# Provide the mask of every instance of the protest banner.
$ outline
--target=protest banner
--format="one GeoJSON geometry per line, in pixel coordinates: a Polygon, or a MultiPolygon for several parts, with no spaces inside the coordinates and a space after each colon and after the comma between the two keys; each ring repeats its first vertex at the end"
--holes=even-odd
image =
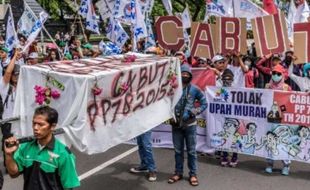
{"type": "Polygon", "coordinates": [[[233,51],[235,52],[239,52],[243,54],[246,54],[247,49],[246,38],[247,31],[246,30],[246,19],[244,18],[219,17],[218,17],[216,17],[216,34],[218,34],[216,40],[217,52],[221,53],[226,54],[233,51]]]}
{"type": "MultiPolygon", "coordinates": [[[[273,159],[274,160],[292,160],[310,163],[310,127],[304,121],[292,123],[297,125],[290,125],[289,122],[283,123],[276,119],[272,123],[269,119],[274,113],[274,119],[278,116],[277,112],[284,109],[282,105],[286,105],[286,110],[282,113],[294,114],[299,112],[303,114],[300,118],[309,116],[307,107],[310,103],[310,99],[305,97],[305,93],[295,92],[284,92],[262,89],[231,88],[212,87],[208,86],[205,92],[208,104],[208,109],[198,117],[197,140],[197,151],[205,152],[209,153],[215,150],[227,151],[273,159]],[[274,107],[276,103],[279,107],[274,107]]],[[[165,123],[152,130],[153,146],[158,147],[165,147],[172,148],[173,146],[171,135],[171,126],[167,123],[165,123]]]]}
{"type": "Polygon", "coordinates": [[[278,108],[274,108],[279,112],[281,119],[281,123],[286,124],[290,124],[301,125],[305,126],[310,127],[310,98],[308,94],[306,93],[287,92],[275,91],[274,94],[274,102],[277,104],[278,108]]]}
{"type": "Polygon", "coordinates": [[[62,61],[22,67],[20,75],[23,80],[19,81],[17,91],[15,110],[14,115],[18,115],[22,118],[18,126],[14,127],[13,132],[19,136],[26,136],[32,134],[32,128],[31,126],[33,110],[41,104],[48,104],[59,112],[59,126],[63,128],[66,132],[65,144],[72,144],[80,151],[90,154],[103,152],[112,147],[133,138],[142,133],[151,129],[172,117],[173,109],[180,97],[182,92],[181,85],[174,85],[181,83],[180,64],[177,58],[160,57],[140,54],[135,54],[138,58],[133,62],[126,61],[126,57],[131,55],[121,55],[102,58],[86,59],[82,59],[78,61],[62,61]],[[45,94],[46,89],[52,93],[45,94]],[[48,94],[52,94],[51,98],[48,94]],[[54,97],[56,93],[58,96],[54,97]]]}
{"type": "Polygon", "coordinates": [[[310,22],[306,23],[300,23],[294,24],[294,45],[295,43],[294,49],[294,53],[297,58],[298,59],[294,62],[297,63],[302,64],[310,62],[310,41],[309,43],[310,35],[310,22]]]}
{"type": "Polygon", "coordinates": [[[201,23],[195,22],[192,23],[191,32],[192,39],[191,48],[191,55],[194,57],[203,57],[207,58],[212,59],[216,52],[215,39],[214,41],[215,31],[215,26],[210,24],[201,23]]]}
{"type": "Polygon", "coordinates": [[[183,32],[183,27],[182,20],[179,18],[175,16],[161,16],[156,19],[156,23],[155,24],[156,28],[156,32],[159,46],[160,46],[165,49],[178,51],[184,46],[185,42],[183,32]]]}
{"type": "Polygon", "coordinates": [[[255,43],[257,54],[259,56],[267,55],[271,53],[282,53],[288,50],[289,48],[289,43],[286,23],[284,14],[281,11],[281,13],[273,15],[261,17],[256,18],[251,20],[252,21],[252,25],[255,43]]]}
{"type": "Polygon", "coordinates": [[[274,123],[268,122],[270,117],[278,118],[279,113],[275,106],[275,100],[272,98],[274,91],[270,90],[256,89],[224,88],[211,87],[206,89],[207,101],[209,104],[207,115],[208,126],[207,133],[210,145],[218,150],[233,152],[258,156],[275,160],[294,160],[298,161],[309,162],[309,138],[310,132],[309,128],[283,124],[279,123],[274,123]]]}

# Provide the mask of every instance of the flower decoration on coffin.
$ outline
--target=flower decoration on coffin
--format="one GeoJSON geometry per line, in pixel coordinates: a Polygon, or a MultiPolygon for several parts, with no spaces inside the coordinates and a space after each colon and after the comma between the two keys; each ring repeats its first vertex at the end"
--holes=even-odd
{"type": "Polygon", "coordinates": [[[175,90],[179,87],[179,85],[176,72],[177,71],[173,70],[171,64],[173,63],[170,63],[170,67],[169,72],[167,77],[168,83],[169,81],[170,88],[168,92],[168,95],[171,96],[173,95],[175,90]]]}
{"type": "Polygon", "coordinates": [[[96,82],[92,89],[92,92],[94,96],[98,96],[102,93],[103,89],[98,87],[97,83],[96,82]]]}
{"type": "Polygon", "coordinates": [[[36,91],[35,102],[40,105],[47,104],[45,105],[49,105],[50,104],[52,99],[58,99],[60,96],[60,92],[58,90],[54,90],[47,86],[47,87],[36,85],[35,84],[34,90],[36,91]]]}
{"type": "Polygon", "coordinates": [[[34,89],[36,93],[35,98],[35,103],[36,103],[40,105],[46,104],[44,105],[49,105],[53,99],[55,100],[61,97],[60,91],[64,91],[65,90],[65,86],[59,81],[57,80],[53,77],[48,74],[42,74],[45,76],[46,80],[45,86],[35,85],[34,89]]]}
{"type": "Polygon", "coordinates": [[[121,83],[118,90],[120,94],[125,94],[129,88],[128,84],[126,82],[122,82],[124,83],[121,83]]]}
{"type": "Polygon", "coordinates": [[[124,57],[122,61],[123,62],[127,64],[129,64],[135,62],[135,61],[137,58],[137,56],[133,55],[124,55],[124,57]]]}

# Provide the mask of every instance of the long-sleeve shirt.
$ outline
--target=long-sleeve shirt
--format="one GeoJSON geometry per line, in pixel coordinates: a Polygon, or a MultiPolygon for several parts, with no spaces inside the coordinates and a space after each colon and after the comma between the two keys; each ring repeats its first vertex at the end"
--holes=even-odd
{"type": "MultiPolygon", "coordinates": [[[[261,59],[257,62],[256,67],[260,71],[265,75],[271,76],[272,74],[272,65],[270,59],[263,58],[261,59]],[[265,64],[266,66],[263,65],[265,64]]],[[[286,70],[283,66],[284,72],[283,74],[285,81],[288,77],[288,73],[287,68],[286,70]]]]}
{"type": "Polygon", "coordinates": [[[184,107],[183,115],[181,117],[183,121],[187,120],[193,115],[195,116],[203,112],[207,107],[207,103],[205,95],[203,94],[199,88],[192,84],[182,89],[184,90],[183,91],[182,96],[181,98],[177,104],[175,108],[176,116],[181,115],[182,111],[182,109],[183,105],[184,107]],[[199,107],[196,107],[195,104],[197,100],[199,103],[199,107]],[[185,102],[185,106],[183,104],[183,102],[185,102]],[[186,98],[186,102],[185,100],[186,98]]]}

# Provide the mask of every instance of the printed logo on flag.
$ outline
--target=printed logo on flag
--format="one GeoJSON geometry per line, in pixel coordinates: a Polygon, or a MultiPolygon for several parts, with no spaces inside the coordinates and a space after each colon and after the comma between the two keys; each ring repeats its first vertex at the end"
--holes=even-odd
{"type": "Polygon", "coordinates": [[[227,102],[228,98],[229,98],[229,94],[227,90],[223,88],[222,88],[217,91],[216,92],[216,97],[214,98],[214,102],[227,102]]]}
{"type": "Polygon", "coordinates": [[[223,4],[222,4],[216,0],[215,1],[209,2],[207,6],[208,11],[211,12],[219,12],[224,15],[226,14],[226,12],[224,8],[223,4]]]}
{"type": "Polygon", "coordinates": [[[124,14],[125,18],[133,18],[131,17],[135,15],[132,14],[136,11],[134,10],[132,10],[132,3],[129,3],[125,5],[124,10],[124,14]]]}

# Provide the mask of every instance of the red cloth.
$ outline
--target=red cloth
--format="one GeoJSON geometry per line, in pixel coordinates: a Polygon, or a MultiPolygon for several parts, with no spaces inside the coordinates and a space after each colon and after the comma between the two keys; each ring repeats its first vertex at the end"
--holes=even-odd
{"type": "Polygon", "coordinates": [[[245,87],[248,88],[254,88],[255,86],[254,79],[259,77],[258,69],[257,71],[256,69],[254,73],[254,70],[249,70],[245,75],[245,87]]]}
{"type": "Polygon", "coordinates": [[[274,0],[263,0],[263,6],[264,10],[270,14],[277,14],[278,12],[277,7],[274,3],[274,0]]]}
{"type": "Polygon", "coordinates": [[[201,90],[205,90],[206,86],[215,86],[216,78],[216,74],[212,70],[204,68],[192,68],[192,72],[193,78],[191,83],[195,85],[201,89],[201,90]]]}

